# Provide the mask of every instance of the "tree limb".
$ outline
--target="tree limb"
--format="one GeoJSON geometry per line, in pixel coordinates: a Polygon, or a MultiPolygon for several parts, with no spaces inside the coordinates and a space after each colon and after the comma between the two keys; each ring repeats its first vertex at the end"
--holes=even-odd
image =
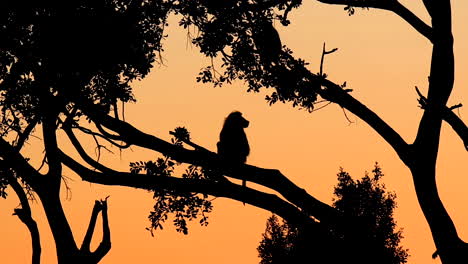
{"type": "Polygon", "coordinates": [[[6,141],[2,138],[0,138],[0,156],[6,164],[7,163],[9,168],[11,168],[20,175],[23,180],[24,180],[35,189],[40,182],[36,179],[41,178],[42,174],[35,170],[17,150],[6,141]]]}
{"type": "Polygon", "coordinates": [[[406,8],[406,7],[396,0],[317,0],[317,1],[328,4],[337,5],[347,5],[355,7],[373,8],[391,11],[398,15],[408,23],[416,30],[421,34],[427,38],[428,40],[433,41],[432,28],[423,21],[412,12],[406,8]]]}
{"type": "MultiPolygon", "coordinates": [[[[445,121],[449,124],[462,140],[466,150],[468,151],[468,128],[460,118],[453,111],[454,109],[462,107],[461,103],[456,105],[451,107],[446,107],[443,109],[443,113],[442,117],[444,121],[445,121]]],[[[417,93],[419,97],[418,101],[422,109],[426,109],[428,101],[428,99],[422,94],[418,88],[419,87],[415,87],[417,93]]]]}
{"type": "Polygon", "coordinates": [[[111,248],[110,231],[108,223],[107,206],[107,198],[100,201],[96,200],[94,205],[90,219],[89,225],[81,246],[80,251],[85,255],[89,256],[89,258],[93,259],[93,263],[97,263],[108,253],[111,248]],[[91,253],[90,246],[99,212],[101,212],[102,218],[103,237],[100,244],[97,249],[91,253]]]}
{"type": "Polygon", "coordinates": [[[314,220],[306,215],[298,208],[275,195],[248,188],[226,181],[218,182],[214,181],[169,177],[150,176],[131,173],[117,172],[110,174],[105,174],[91,170],[83,166],[65,154],[61,153],[62,162],[68,167],[78,174],[84,180],[90,182],[107,185],[127,186],[142,189],[167,189],[176,190],[180,192],[193,192],[211,195],[218,197],[224,197],[246,202],[255,206],[275,213],[293,223],[309,225],[316,224],[314,220]]]}
{"type": "MultiPolygon", "coordinates": [[[[335,103],[346,109],[364,121],[376,131],[383,139],[387,141],[406,165],[409,161],[408,152],[410,151],[408,143],[391,127],[374,112],[349,94],[349,93],[338,85],[326,79],[322,79],[322,84],[325,88],[319,90],[319,94],[325,99],[335,103]]],[[[310,75],[311,78],[319,78],[314,75],[310,75]]]]}
{"type": "Polygon", "coordinates": [[[41,251],[40,234],[37,225],[36,221],[32,217],[31,211],[28,199],[25,192],[24,192],[23,188],[15,178],[11,174],[6,174],[8,182],[13,189],[17,195],[19,199],[21,204],[21,208],[14,209],[14,215],[18,216],[19,219],[25,224],[29,231],[31,236],[32,248],[32,264],[40,264],[41,251]]]}
{"type": "Polygon", "coordinates": [[[156,137],[140,131],[128,123],[114,118],[108,115],[101,115],[96,111],[85,112],[93,121],[101,124],[111,130],[118,133],[122,140],[128,143],[163,153],[177,161],[215,169],[230,177],[238,179],[242,179],[259,184],[272,189],[278,192],[290,202],[301,208],[321,221],[325,222],[328,221],[335,222],[337,218],[337,211],[330,206],[318,200],[296,185],[277,170],[259,168],[251,165],[244,165],[239,168],[227,168],[217,154],[207,150],[189,150],[169,143],[156,137]]]}
{"type": "Polygon", "coordinates": [[[103,165],[89,156],[81,145],[79,141],[69,126],[64,126],[63,129],[66,133],[72,144],[79,154],[84,161],[93,167],[105,173],[114,173],[115,171],[103,165]]]}
{"type": "Polygon", "coordinates": [[[100,201],[102,221],[103,235],[101,242],[98,247],[93,253],[93,257],[98,261],[95,262],[98,262],[109,252],[111,248],[110,231],[108,220],[107,205],[107,199],[108,197],[104,198],[106,199],[100,201]]]}
{"type": "Polygon", "coordinates": [[[85,253],[89,254],[90,252],[90,246],[94,231],[97,219],[97,217],[100,211],[101,211],[100,202],[96,200],[94,205],[86,233],[79,251],[83,251],[85,253]]]}
{"type": "Polygon", "coordinates": [[[391,6],[390,10],[402,18],[407,22],[416,30],[425,37],[432,42],[433,42],[433,32],[432,28],[423,21],[412,12],[403,5],[397,1],[395,1],[395,3],[391,6]]]}
{"type": "Polygon", "coordinates": [[[443,119],[449,124],[462,140],[466,150],[468,151],[468,128],[464,122],[449,108],[447,106],[445,110],[443,113],[443,119]]]}
{"type": "Polygon", "coordinates": [[[50,178],[57,178],[54,182],[56,184],[60,184],[61,170],[61,166],[60,161],[58,155],[58,149],[56,133],[56,116],[50,113],[46,113],[44,119],[42,123],[44,143],[45,150],[47,159],[48,169],[49,170],[47,174],[50,178]]]}
{"type": "Polygon", "coordinates": [[[25,131],[18,131],[18,137],[15,144],[15,148],[18,150],[22,150],[21,149],[28,138],[32,131],[34,129],[38,122],[37,119],[35,119],[30,122],[24,130],[25,131]]]}

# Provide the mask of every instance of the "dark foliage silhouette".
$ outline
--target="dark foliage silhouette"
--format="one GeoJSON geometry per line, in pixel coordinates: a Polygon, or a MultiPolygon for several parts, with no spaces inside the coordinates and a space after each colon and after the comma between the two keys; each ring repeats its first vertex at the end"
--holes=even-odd
{"type": "Polygon", "coordinates": [[[387,192],[384,185],[380,182],[383,176],[381,168],[376,164],[372,172],[372,177],[367,174],[359,180],[353,180],[347,172],[340,168],[338,175],[338,183],[335,187],[335,196],[333,206],[345,215],[351,221],[359,221],[361,225],[355,225],[354,228],[348,229],[343,232],[336,231],[332,232],[336,240],[345,240],[340,243],[336,243],[331,246],[321,242],[326,238],[314,236],[302,236],[300,227],[292,225],[274,215],[267,220],[267,226],[261,242],[257,249],[261,260],[260,264],[291,263],[374,263],[399,264],[407,262],[408,253],[400,244],[402,236],[402,230],[396,230],[396,224],[393,217],[393,213],[396,206],[396,195],[391,192],[387,192]],[[348,238],[353,243],[345,243],[348,238]],[[343,246],[348,248],[339,248],[343,246]]]}
{"type": "Polygon", "coordinates": [[[1,1],[0,6],[0,104],[1,164],[0,189],[3,197],[5,182],[9,184],[20,199],[21,207],[14,212],[31,232],[33,248],[33,263],[39,263],[41,250],[37,228],[30,212],[28,200],[36,196],[41,200],[55,241],[59,263],[97,263],[110,249],[110,238],[107,225],[107,209],[105,201],[97,203],[90,224],[91,231],[97,214],[102,211],[105,224],[102,242],[95,252],[90,252],[85,240],[80,248],[76,243],[70,227],[63,211],[59,197],[62,178],[62,164],[57,138],[57,130],[63,127],[78,150],[82,149],[73,134],[79,120],[84,114],[81,109],[87,109],[95,113],[107,114],[111,111],[118,117],[117,101],[128,102],[134,100],[129,83],[146,75],[155,61],[155,54],[161,50],[162,31],[168,11],[160,1],[53,1],[43,0],[39,1],[1,1]],[[29,137],[39,131],[43,140],[45,152],[44,166],[38,169],[32,167],[20,151],[29,137]]]}

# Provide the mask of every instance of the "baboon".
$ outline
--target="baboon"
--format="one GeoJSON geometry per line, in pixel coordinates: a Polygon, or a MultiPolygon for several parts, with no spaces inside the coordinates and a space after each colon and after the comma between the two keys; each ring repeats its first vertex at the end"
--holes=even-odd
{"type": "MultiPolygon", "coordinates": [[[[218,154],[222,157],[225,162],[231,165],[238,166],[245,163],[248,156],[250,152],[250,148],[244,129],[248,127],[249,121],[243,117],[241,112],[235,111],[226,116],[223,127],[220,133],[220,137],[219,141],[217,145],[218,154]]],[[[244,178],[242,181],[242,186],[246,187],[246,182],[244,178]]]]}
{"type": "Polygon", "coordinates": [[[259,52],[260,57],[263,62],[267,67],[271,66],[271,62],[277,65],[282,48],[281,40],[279,35],[277,31],[274,27],[271,22],[266,21],[260,23],[254,31],[253,34],[253,38],[258,54],[259,52]]]}

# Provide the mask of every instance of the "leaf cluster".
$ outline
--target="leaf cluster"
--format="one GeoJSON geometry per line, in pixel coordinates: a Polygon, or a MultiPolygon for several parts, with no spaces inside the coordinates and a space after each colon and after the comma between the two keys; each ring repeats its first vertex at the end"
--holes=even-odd
{"type": "Polygon", "coordinates": [[[5,198],[6,198],[8,194],[7,195],[6,188],[7,188],[9,183],[8,182],[6,178],[1,174],[0,175],[0,197],[5,198]]]}
{"type": "Polygon", "coordinates": [[[212,211],[212,206],[211,201],[207,200],[208,196],[204,194],[174,192],[170,191],[157,191],[154,195],[156,202],[153,209],[148,217],[151,223],[150,227],[147,228],[153,236],[155,230],[159,229],[163,229],[163,224],[168,218],[171,213],[173,216],[173,223],[176,228],[176,231],[188,235],[188,226],[187,221],[191,221],[195,219],[199,219],[199,224],[203,226],[208,225],[208,215],[206,215],[212,211]]]}
{"type": "Polygon", "coordinates": [[[165,2],[156,0],[126,1],[112,0],[98,1],[84,0],[66,1],[41,0],[37,1],[1,1],[0,9],[0,109],[3,116],[7,113],[21,119],[30,120],[41,116],[46,110],[60,113],[69,104],[85,107],[92,104],[107,112],[119,100],[125,102],[134,100],[130,86],[131,81],[146,76],[155,61],[155,53],[162,51],[163,30],[169,8],[165,2]]]}
{"type": "MultiPolygon", "coordinates": [[[[154,192],[153,196],[155,203],[148,217],[151,225],[147,228],[153,236],[156,229],[163,229],[163,225],[171,214],[173,217],[173,223],[176,228],[176,231],[184,234],[188,234],[188,221],[198,219],[200,225],[204,226],[208,225],[208,214],[212,211],[213,207],[211,202],[206,194],[178,191],[172,189],[158,188],[150,191],[154,192]]],[[[176,167],[182,165],[172,160],[169,156],[163,158],[159,158],[155,161],[139,161],[130,163],[130,171],[133,173],[143,173],[150,177],[175,177],[176,167]]],[[[184,179],[195,180],[208,180],[208,177],[202,168],[194,165],[189,165],[181,175],[180,177],[184,179]]],[[[186,128],[179,127],[174,130],[173,137],[171,140],[174,145],[182,146],[183,142],[190,139],[190,134],[186,128]]]]}
{"type": "Polygon", "coordinates": [[[211,59],[211,64],[202,69],[197,78],[197,82],[212,83],[216,86],[220,86],[238,79],[244,81],[248,86],[248,91],[257,92],[264,88],[273,88],[266,99],[271,105],[277,102],[291,102],[294,107],[298,106],[312,111],[317,100],[317,92],[320,88],[321,78],[310,73],[304,60],[294,58],[290,49],[283,45],[278,52],[280,54],[261,55],[268,52],[269,38],[260,34],[264,29],[265,25],[274,24],[286,26],[290,23],[286,16],[292,9],[301,6],[302,0],[258,0],[254,1],[232,0],[225,1],[205,0],[197,1],[175,1],[174,10],[183,17],[179,23],[190,32],[190,28],[194,27],[198,30],[197,34],[191,38],[193,44],[199,47],[201,52],[211,59]],[[215,62],[221,63],[220,67],[215,66],[215,62]],[[259,45],[262,41],[265,45],[259,45]]]}

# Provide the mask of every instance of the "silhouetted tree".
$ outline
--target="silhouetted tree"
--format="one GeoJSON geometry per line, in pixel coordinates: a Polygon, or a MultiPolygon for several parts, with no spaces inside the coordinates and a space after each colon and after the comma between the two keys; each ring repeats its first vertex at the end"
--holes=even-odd
{"type": "MultiPolygon", "coordinates": [[[[29,229],[33,237],[38,238],[27,203],[29,194],[35,194],[41,199],[55,240],[59,263],[96,263],[109,250],[110,242],[104,236],[102,250],[90,254],[85,246],[78,248],[61,206],[59,196],[63,164],[77,173],[83,180],[104,185],[118,185],[154,190],[156,200],[155,211],[151,212],[151,228],[158,228],[171,212],[176,214],[175,223],[182,232],[186,231],[185,220],[201,216],[204,224],[211,205],[205,201],[207,195],[236,199],[273,212],[290,223],[303,226],[303,233],[333,239],[334,232],[351,228],[360,221],[350,221],[338,210],[320,201],[293,183],[278,170],[261,168],[250,165],[230,166],[223,164],[217,154],[190,141],[189,133],[183,129],[174,130],[175,140],[169,142],[141,131],[121,119],[117,102],[133,101],[130,81],[145,77],[160,50],[168,13],[179,14],[181,27],[197,27],[200,33],[192,41],[204,55],[222,60],[221,70],[208,66],[198,75],[198,81],[211,82],[219,86],[237,79],[246,81],[249,91],[269,90],[268,103],[289,102],[294,106],[312,110],[319,99],[334,103],[351,112],[368,124],[389,144],[412,173],[418,200],[431,230],[438,254],[444,264],[468,262],[468,247],[458,236],[456,227],[440,199],[435,182],[441,123],[446,121],[459,136],[468,149],[468,128],[452,111],[460,105],[450,107],[446,105],[453,88],[454,72],[453,37],[451,27],[451,0],[422,0],[431,19],[431,25],[427,24],[396,0],[317,0],[323,3],[344,5],[351,15],[356,7],[383,9],[397,14],[433,45],[433,50],[427,96],[418,91],[420,105],[424,112],[414,142],[408,143],[385,121],[351,95],[351,90],[328,79],[324,72],[312,73],[304,60],[295,57],[290,49],[283,45],[280,50],[263,45],[258,36],[281,42],[273,29],[265,30],[265,25],[289,25],[288,13],[302,4],[301,0],[236,0],[220,1],[204,0],[182,1],[178,0],[102,1],[81,0],[71,1],[42,0],[38,1],[1,1],[0,6],[0,101],[1,125],[0,156],[1,162],[0,190],[3,197],[5,185],[11,186],[22,202],[22,209],[16,213],[29,229]],[[131,172],[121,172],[105,166],[89,155],[78,139],[75,133],[83,133],[121,148],[134,145],[161,153],[163,157],[154,161],[134,162],[131,172]],[[20,150],[32,133],[40,134],[44,144],[46,167],[34,168],[20,150]],[[73,159],[63,151],[56,134],[59,129],[63,130],[83,160],[73,159]],[[243,179],[267,187],[260,191],[252,186],[245,188],[225,178],[243,179]],[[172,167],[190,163],[184,175],[177,176],[172,167]],[[269,193],[267,188],[281,195],[269,193]]],[[[94,205],[97,212],[106,210],[103,201],[94,205]]],[[[40,249],[32,239],[36,254],[40,249]]],[[[324,49],[322,57],[332,52],[324,49]]]]}
{"type": "Polygon", "coordinates": [[[161,1],[91,1],[87,0],[69,1],[42,0],[38,1],[0,1],[0,135],[0,195],[5,198],[5,186],[10,185],[21,201],[21,208],[15,209],[15,213],[28,228],[32,238],[33,252],[32,263],[39,263],[41,247],[36,223],[32,218],[28,200],[34,195],[41,200],[55,241],[59,263],[98,263],[110,249],[110,235],[107,218],[107,200],[97,201],[94,206],[88,230],[81,246],[76,243],[62,207],[59,195],[62,181],[62,167],[61,154],[57,139],[58,129],[64,129],[80,152],[82,146],[75,141],[73,130],[79,129],[78,122],[83,115],[81,110],[90,106],[93,113],[107,114],[112,111],[118,117],[117,101],[126,102],[134,100],[129,83],[146,75],[155,60],[155,54],[161,49],[160,42],[167,12],[161,1]],[[43,166],[36,168],[28,163],[29,158],[20,152],[28,138],[34,133],[39,134],[43,140],[45,152],[43,166]],[[103,241],[93,253],[89,247],[97,217],[101,212],[103,220],[103,241]]]}
{"type": "MultiPolygon", "coordinates": [[[[293,252],[298,240],[298,228],[288,225],[287,222],[275,215],[273,215],[267,220],[267,224],[265,232],[262,236],[263,237],[257,249],[261,259],[260,263],[263,264],[286,263],[295,263],[297,259],[297,255],[293,252]]],[[[313,262],[313,257],[311,253],[311,259],[307,259],[306,262],[313,262]]],[[[317,250],[311,248],[311,252],[317,250]]]]}
{"type": "MultiPolygon", "coordinates": [[[[358,218],[362,225],[356,226],[341,233],[334,233],[335,238],[339,240],[345,240],[348,235],[358,236],[358,240],[354,242],[356,246],[353,254],[344,256],[343,261],[357,263],[375,263],[398,264],[407,262],[408,252],[400,245],[402,230],[396,230],[396,225],[393,215],[396,204],[396,194],[392,192],[387,192],[385,187],[380,181],[384,175],[377,163],[372,172],[372,178],[367,174],[359,180],[353,180],[347,172],[340,168],[338,175],[338,183],[335,187],[333,207],[340,211],[348,219],[358,218]]],[[[327,263],[332,263],[325,258],[335,255],[342,255],[348,250],[337,248],[338,243],[329,248],[321,242],[325,239],[315,236],[301,237],[300,227],[292,225],[274,215],[267,220],[267,226],[261,242],[257,249],[261,260],[260,264],[289,263],[323,263],[316,260],[320,256],[327,263]],[[297,252],[301,250],[306,252],[297,252]]]]}

